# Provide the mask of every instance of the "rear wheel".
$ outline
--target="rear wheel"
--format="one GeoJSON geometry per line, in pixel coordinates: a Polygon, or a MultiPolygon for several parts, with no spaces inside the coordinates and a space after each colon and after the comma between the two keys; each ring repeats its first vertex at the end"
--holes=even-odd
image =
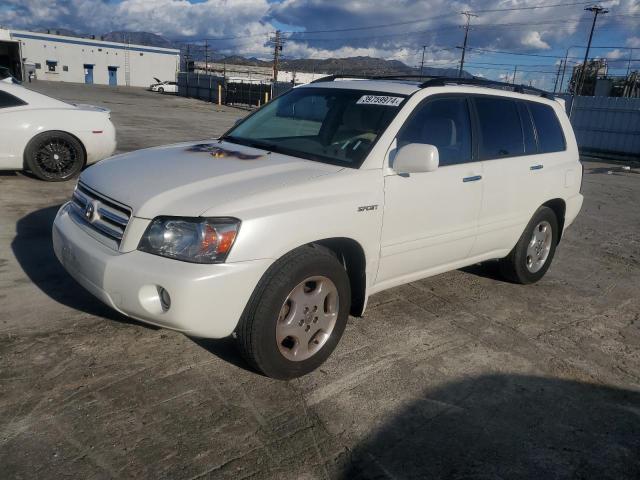
{"type": "Polygon", "coordinates": [[[25,150],[25,165],[39,179],[47,181],[64,181],[72,178],[80,172],[85,162],[84,150],[78,140],[65,132],[46,132],[35,137],[30,141],[25,150]]]}
{"type": "Polygon", "coordinates": [[[500,261],[501,272],[507,279],[517,283],[528,284],[536,282],[542,278],[549,268],[554,255],[559,236],[557,216],[549,207],[540,207],[536,212],[525,229],[517,244],[508,256],[500,261]]]}
{"type": "Polygon", "coordinates": [[[276,262],[268,271],[258,285],[242,316],[236,333],[240,350],[249,363],[256,369],[268,376],[281,379],[298,377],[310,372],[322,364],[334,350],[344,331],[348,316],[351,294],[348,276],[343,266],[329,250],[319,246],[306,246],[295,250],[276,262]]]}

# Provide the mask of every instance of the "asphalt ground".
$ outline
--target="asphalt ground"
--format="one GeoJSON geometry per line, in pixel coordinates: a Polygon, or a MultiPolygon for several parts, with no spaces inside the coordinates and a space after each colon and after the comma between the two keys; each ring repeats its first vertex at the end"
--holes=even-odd
{"type": "MultiPolygon", "coordinates": [[[[237,353],[231,340],[199,340],[134,322],[108,309],[74,282],[55,259],[51,245],[51,226],[56,210],[71,194],[73,183],[51,184],[8,171],[0,175],[0,478],[272,478],[319,479],[323,478],[572,479],[640,479],[640,174],[608,163],[585,161],[584,208],[559,245],[551,270],[539,284],[523,286],[503,282],[492,262],[405,285],[371,297],[365,318],[350,318],[343,339],[331,358],[316,372],[289,382],[271,380],[251,371],[237,353]]],[[[206,139],[223,132],[246,112],[203,102],[134,89],[39,82],[28,86],[62,99],[111,107],[121,151],[180,141],[206,139]]]]}

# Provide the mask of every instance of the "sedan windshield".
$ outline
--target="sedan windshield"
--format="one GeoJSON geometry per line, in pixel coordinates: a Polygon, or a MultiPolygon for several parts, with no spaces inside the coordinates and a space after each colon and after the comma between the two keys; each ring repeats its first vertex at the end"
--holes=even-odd
{"type": "Polygon", "coordinates": [[[227,141],[313,160],[356,168],[360,166],[377,140],[398,112],[406,97],[402,95],[381,93],[350,89],[324,88],[303,88],[294,89],[274,100],[247,118],[223,137],[227,141]]]}

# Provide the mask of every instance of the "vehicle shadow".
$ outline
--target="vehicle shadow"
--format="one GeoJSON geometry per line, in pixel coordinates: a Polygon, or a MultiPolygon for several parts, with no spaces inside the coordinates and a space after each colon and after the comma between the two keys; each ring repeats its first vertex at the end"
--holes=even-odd
{"type": "Polygon", "coordinates": [[[234,338],[230,337],[219,339],[212,339],[189,337],[196,344],[222,360],[237,367],[262,376],[262,374],[253,369],[244,359],[236,346],[236,342],[234,338]]]}
{"type": "Polygon", "coordinates": [[[29,213],[17,221],[16,228],[16,235],[11,244],[11,248],[21,268],[32,282],[43,292],[56,302],[93,315],[125,323],[141,324],[122,315],[107,306],[93,296],[74,280],[66,271],[59,262],[54,253],[51,235],[53,221],[60,206],[52,206],[29,213]]]}
{"type": "Polygon", "coordinates": [[[558,379],[530,376],[495,374],[468,378],[425,393],[423,398],[406,406],[369,438],[352,450],[350,459],[340,473],[342,479],[410,478],[485,479],[604,478],[621,480],[640,478],[640,392],[558,379]]]}
{"type": "Polygon", "coordinates": [[[502,282],[505,283],[512,283],[501,274],[498,260],[488,260],[490,261],[483,262],[459,269],[460,271],[480,277],[502,282]]]}

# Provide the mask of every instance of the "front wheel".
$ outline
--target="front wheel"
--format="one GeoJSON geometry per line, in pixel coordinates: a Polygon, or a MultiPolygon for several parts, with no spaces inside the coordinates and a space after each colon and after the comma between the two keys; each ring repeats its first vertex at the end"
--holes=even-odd
{"type": "Polygon", "coordinates": [[[558,220],[553,210],[547,207],[540,207],[533,216],[516,245],[509,255],[500,261],[500,266],[504,277],[516,283],[527,284],[536,282],[542,278],[550,267],[555,251],[559,236],[558,225],[558,220]]]}
{"type": "Polygon", "coordinates": [[[160,87],[158,90],[159,93],[163,94],[164,92],[164,88],[160,87]]]}
{"type": "Polygon", "coordinates": [[[344,267],[330,250],[320,246],[305,246],[291,252],[275,263],[267,272],[256,288],[243,314],[236,332],[240,351],[252,367],[270,377],[281,379],[295,378],[306,374],[317,368],[329,357],[343,334],[347,322],[351,296],[349,280],[344,267]]]}
{"type": "Polygon", "coordinates": [[[85,155],[81,143],[74,137],[64,132],[46,132],[35,137],[30,141],[25,150],[25,165],[37,178],[47,181],[64,181],[72,178],[80,172],[85,162],[85,155]]]}

